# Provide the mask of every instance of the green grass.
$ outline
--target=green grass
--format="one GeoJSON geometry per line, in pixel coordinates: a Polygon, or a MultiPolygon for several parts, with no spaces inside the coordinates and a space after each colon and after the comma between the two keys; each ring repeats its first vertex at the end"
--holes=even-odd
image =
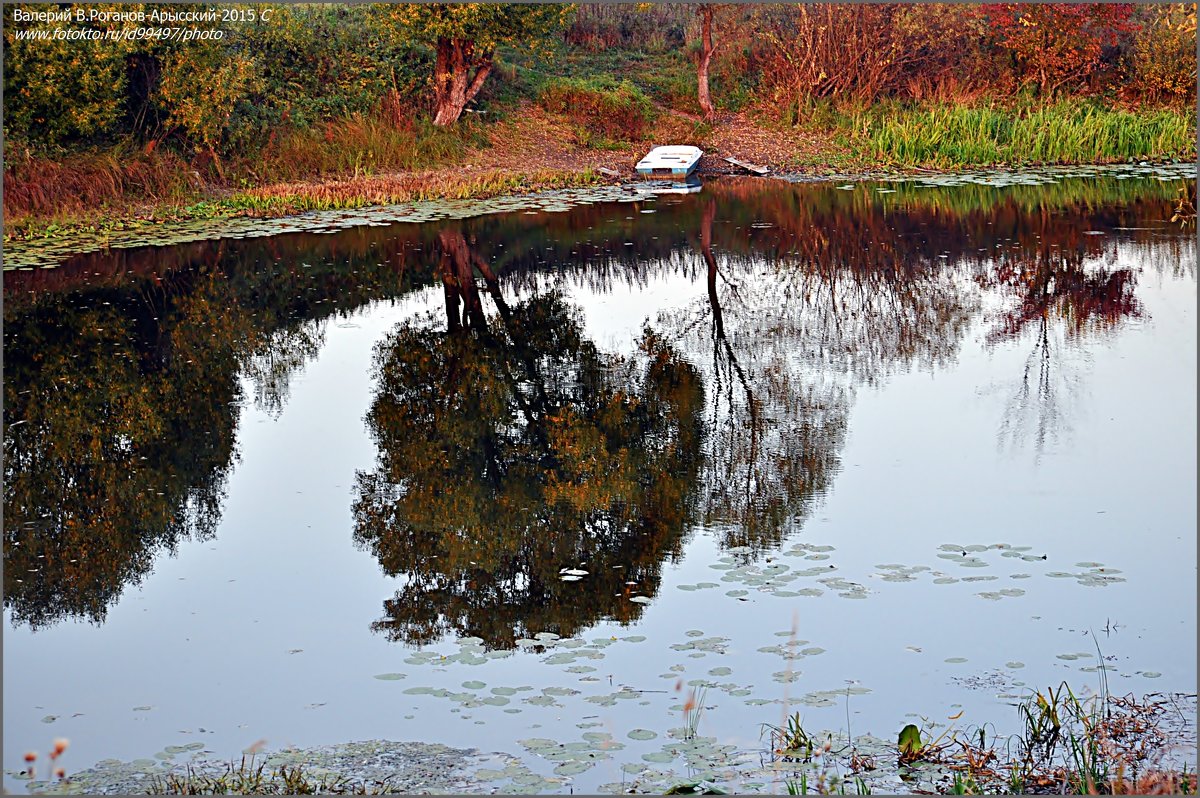
{"type": "Polygon", "coordinates": [[[654,109],[649,99],[641,89],[629,81],[600,76],[586,78],[554,78],[547,82],[540,92],[539,103],[549,112],[564,115],[576,125],[580,144],[601,149],[619,141],[633,141],[641,139],[654,117],[654,109]]]}
{"type": "Polygon", "coordinates": [[[695,67],[682,51],[648,52],[613,48],[598,52],[561,51],[546,59],[522,58],[514,53],[506,62],[510,71],[523,86],[528,96],[537,97],[549,84],[559,79],[608,82],[626,82],[659,105],[688,113],[699,113],[695,67]]]}
{"type": "Polygon", "coordinates": [[[265,183],[309,179],[331,175],[356,177],[386,172],[430,167],[459,161],[472,144],[483,144],[482,126],[469,116],[452,128],[440,128],[423,118],[397,125],[378,117],[357,115],[286,134],[266,146],[255,158],[243,159],[236,166],[237,173],[256,183],[265,183]]]}
{"type": "Polygon", "coordinates": [[[1011,109],[982,106],[940,105],[921,107],[880,104],[825,120],[846,137],[846,144],[866,149],[863,154],[883,164],[907,167],[944,168],[999,164],[1052,164],[1111,162],[1157,158],[1189,159],[1195,156],[1196,111],[1155,110],[1138,113],[1104,107],[1089,101],[1075,101],[1046,106],[1011,109]]]}

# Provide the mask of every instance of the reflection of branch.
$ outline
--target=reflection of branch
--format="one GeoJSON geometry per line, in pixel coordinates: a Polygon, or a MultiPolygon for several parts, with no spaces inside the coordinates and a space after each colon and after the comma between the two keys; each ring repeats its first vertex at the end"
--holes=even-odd
{"type": "MultiPolygon", "coordinates": [[[[745,393],[749,415],[750,445],[749,462],[753,464],[756,460],[761,430],[758,402],[742,368],[725,333],[722,311],[717,290],[716,278],[719,272],[717,262],[712,250],[712,227],[716,210],[715,200],[710,200],[706,206],[701,222],[701,252],[707,267],[707,285],[708,297],[713,316],[714,370],[717,375],[721,373],[719,355],[723,348],[728,365],[733,369],[745,393]]],[[[749,503],[753,480],[753,469],[747,469],[746,498],[749,503]]]]}
{"type": "Polygon", "coordinates": [[[307,362],[316,357],[325,341],[325,326],[323,322],[313,321],[277,330],[266,337],[259,347],[251,352],[243,368],[245,374],[255,386],[255,406],[274,419],[280,416],[289,394],[292,378],[301,372],[307,362]]]}
{"type": "Polygon", "coordinates": [[[998,433],[998,442],[1002,447],[1007,439],[1014,448],[1024,439],[1031,438],[1035,457],[1040,458],[1050,444],[1057,442],[1061,433],[1070,431],[1068,414],[1063,401],[1071,399],[1073,378],[1064,374],[1066,362],[1059,354],[1061,348],[1056,346],[1052,319],[1047,315],[1041,321],[1031,349],[1026,357],[1021,379],[1017,390],[1007,404],[998,433]],[[1064,394],[1062,386],[1068,389],[1064,394]],[[1033,374],[1036,365],[1037,375],[1033,374]]]}
{"type": "Polygon", "coordinates": [[[999,434],[1001,442],[1008,437],[1015,446],[1020,438],[1031,436],[1036,456],[1040,457],[1049,443],[1056,441],[1066,421],[1057,384],[1070,384],[1055,374],[1053,343],[1056,328],[1063,328],[1067,343],[1081,344],[1085,334],[1115,329],[1127,319],[1142,317],[1143,311],[1135,293],[1136,275],[1129,269],[1088,268],[1081,252],[1066,253],[1041,249],[1030,258],[1001,261],[982,279],[983,285],[999,287],[1017,295],[1015,305],[1001,315],[984,340],[990,345],[1021,339],[1033,327],[1036,331],[1033,347],[1026,360],[1021,382],[1002,419],[999,434]],[[1026,416],[1036,416],[1032,431],[1026,424],[1026,416]],[[1036,361],[1038,371],[1035,387],[1032,383],[1032,372],[1036,361]]]}

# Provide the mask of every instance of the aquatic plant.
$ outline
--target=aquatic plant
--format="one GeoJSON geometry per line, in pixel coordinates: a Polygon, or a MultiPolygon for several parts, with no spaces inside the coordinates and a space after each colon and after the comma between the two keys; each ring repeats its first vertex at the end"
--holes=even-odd
{"type": "Polygon", "coordinates": [[[213,775],[199,774],[190,765],[184,774],[172,774],[160,779],[156,778],[147,791],[148,794],[172,795],[313,795],[317,794],[362,795],[394,794],[401,791],[387,780],[375,782],[355,781],[343,776],[315,776],[306,772],[302,766],[281,766],[276,770],[269,772],[263,762],[256,766],[252,754],[248,760],[244,755],[236,767],[229,762],[224,773],[213,775]]]}
{"type": "Polygon", "coordinates": [[[705,708],[704,704],[708,689],[705,685],[698,689],[692,688],[683,706],[683,720],[686,731],[685,739],[691,740],[696,737],[699,723],[705,708]]]}
{"type": "Polygon", "coordinates": [[[811,761],[815,746],[814,740],[803,727],[800,713],[796,712],[789,716],[783,726],[762,723],[762,730],[769,733],[772,752],[788,760],[802,757],[802,761],[811,761]]]}
{"type": "Polygon", "coordinates": [[[48,757],[48,766],[46,782],[36,782],[38,753],[34,751],[27,751],[23,756],[23,760],[26,764],[26,769],[23,774],[29,781],[31,788],[37,784],[51,783],[56,779],[60,782],[66,781],[66,769],[57,763],[59,759],[69,746],[69,740],[61,737],[55,739],[48,757]]]}

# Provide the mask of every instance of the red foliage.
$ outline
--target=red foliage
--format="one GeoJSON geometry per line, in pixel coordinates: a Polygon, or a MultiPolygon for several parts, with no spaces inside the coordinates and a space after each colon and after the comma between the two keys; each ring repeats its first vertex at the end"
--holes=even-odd
{"type": "Polygon", "coordinates": [[[1115,45],[1120,34],[1131,29],[1130,19],[1135,5],[1128,3],[1103,3],[1081,4],[1057,3],[1040,4],[1028,3],[985,4],[982,8],[987,18],[989,26],[1000,45],[1013,53],[1024,72],[1025,82],[1035,82],[1043,95],[1051,94],[1070,80],[1082,81],[1098,68],[1104,47],[1115,45]]]}

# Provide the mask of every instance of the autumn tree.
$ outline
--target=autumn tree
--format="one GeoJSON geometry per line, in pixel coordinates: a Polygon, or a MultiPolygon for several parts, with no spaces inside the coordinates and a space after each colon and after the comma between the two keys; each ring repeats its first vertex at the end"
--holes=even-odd
{"type": "Polygon", "coordinates": [[[1099,66],[1104,47],[1116,45],[1118,35],[1128,30],[1133,4],[1004,3],[982,6],[1000,46],[1010,51],[1025,74],[1025,82],[1037,83],[1040,96],[1048,96],[1068,82],[1088,77],[1099,66]]]}
{"type": "Polygon", "coordinates": [[[431,44],[437,53],[434,68],[435,126],[449,126],[459,119],[467,103],[476,97],[493,67],[496,47],[504,45],[533,49],[564,22],[569,6],[546,4],[495,4],[473,3],[459,4],[431,3],[386,6],[397,31],[401,35],[431,44]]]}
{"type": "Polygon", "coordinates": [[[713,39],[713,28],[718,6],[710,3],[702,3],[697,5],[697,12],[701,25],[701,48],[697,64],[697,93],[698,101],[706,119],[711,119],[715,113],[709,90],[709,67],[716,48],[713,39]]]}
{"type": "Polygon", "coordinates": [[[1135,93],[1146,100],[1170,102],[1193,107],[1196,101],[1197,65],[1196,43],[1197,21],[1197,9],[1195,4],[1155,4],[1140,5],[1135,12],[1138,29],[1132,50],[1127,56],[1127,68],[1135,93]]]}

